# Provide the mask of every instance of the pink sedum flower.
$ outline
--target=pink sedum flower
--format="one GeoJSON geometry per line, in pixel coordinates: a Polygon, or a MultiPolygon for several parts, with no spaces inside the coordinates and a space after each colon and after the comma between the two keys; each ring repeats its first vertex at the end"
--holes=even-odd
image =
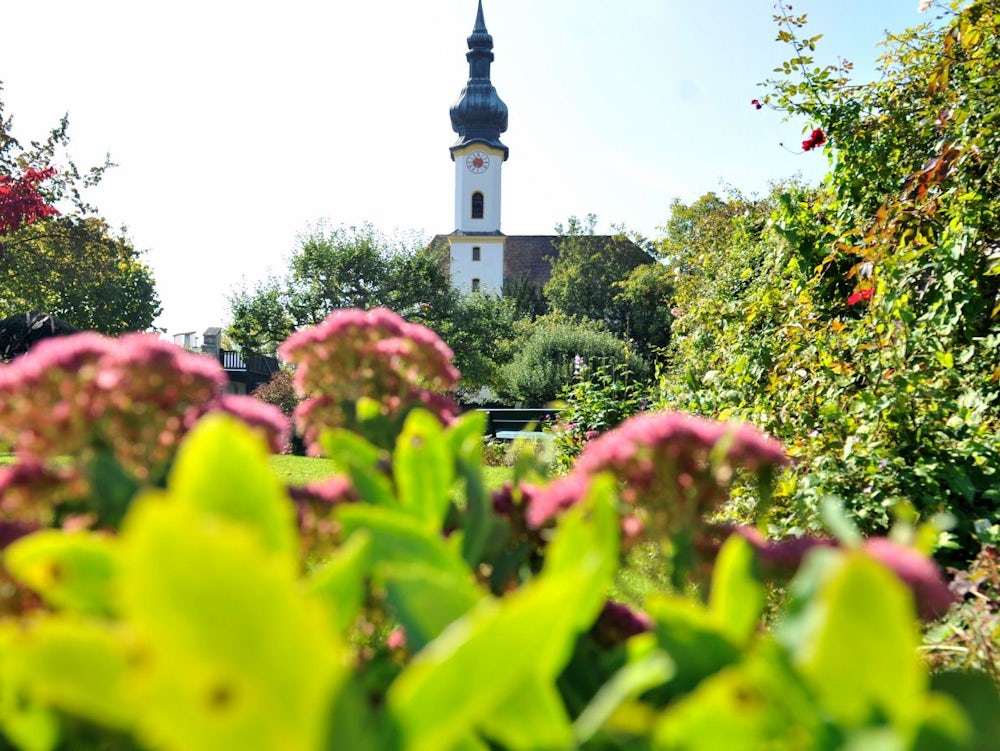
{"type": "Polygon", "coordinates": [[[923,620],[930,621],[944,614],[954,601],[954,595],[950,590],[941,571],[933,560],[918,551],[887,538],[878,537],[868,539],[863,546],[864,552],[890,569],[913,593],[918,613],[923,620]]]}
{"type": "Polygon", "coordinates": [[[43,459],[65,455],[86,461],[100,450],[109,450],[120,464],[140,479],[145,479],[170,462],[179,440],[219,394],[226,379],[221,367],[210,358],[190,352],[147,334],[129,334],[113,340],[90,332],[41,341],[28,353],[0,368],[0,439],[14,443],[18,454],[43,459]]]}
{"type": "MultiPolygon", "coordinates": [[[[932,559],[916,550],[884,537],[874,537],[866,540],[861,548],[862,552],[885,566],[911,591],[919,616],[927,622],[944,614],[952,604],[954,597],[940,569],[932,559]]],[[[756,551],[761,564],[766,569],[787,575],[793,574],[800,566],[807,554],[818,548],[839,549],[839,543],[832,538],[804,536],[769,540],[751,527],[730,527],[727,532],[740,535],[749,541],[756,551]]]]}
{"type": "Polygon", "coordinates": [[[370,310],[348,309],[336,311],[319,325],[294,333],[279,349],[280,357],[297,365],[294,380],[296,390],[304,399],[295,411],[296,422],[305,439],[310,454],[320,454],[319,437],[323,430],[350,424],[354,405],[361,399],[376,400],[385,416],[396,417],[415,407],[427,408],[447,424],[457,413],[457,405],[443,394],[456,386],[459,374],[451,362],[452,352],[433,331],[422,325],[408,322],[387,308],[370,310]]]}
{"type": "Polygon", "coordinates": [[[241,395],[223,394],[215,402],[215,409],[231,414],[252,428],[267,441],[269,449],[272,453],[287,453],[290,445],[291,431],[291,422],[277,407],[249,396],[241,395]]]}
{"type": "Polygon", "coordinates": [[[781,445],[749,425],[713,421],[679,412],[654,412],[637,415],[587,444],[570,474],[533,493],[528,516],[529,524],[537,528],[583,497],[594,475],[609,471],[622,483],[621,498],[628,503],[646,508],[665,522],[668,532],[699,521],[718,507],[727,497],[729,481],[737,468],[760,474],[787,464],[788,459],[781,445]]]}

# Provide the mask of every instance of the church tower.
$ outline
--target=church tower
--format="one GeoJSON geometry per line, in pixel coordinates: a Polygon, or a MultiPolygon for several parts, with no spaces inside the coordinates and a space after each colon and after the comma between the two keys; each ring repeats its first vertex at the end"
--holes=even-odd
{"type": "Polygon", "coordinates": [[[490,81],[490,65],[494,59],[492,38],[485,26],[482,4],[480,0],[473,32],[468,38],[469,79],[450,111],[451,124],[459,139],[449,148],[455,167],[455,231],[449,236],[451,279],[454,286],[461,291],[500,294],[503,285],[505,238],[501,231],[501,169],[509,150],[500,140],[500,134],[507,130],[508,110],[490,81]]]}

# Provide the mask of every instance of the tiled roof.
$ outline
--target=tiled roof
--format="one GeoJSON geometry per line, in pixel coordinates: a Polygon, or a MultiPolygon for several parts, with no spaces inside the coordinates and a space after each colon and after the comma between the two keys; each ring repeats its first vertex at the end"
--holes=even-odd
{"type": "MultiPolygon", "coordinates": [[[[563,237],[559,235],[507,235],[504,256],[504,282],[526,278],[539,287],[543,286],[551,277],[551,263],[557,254],[557,243],[563,237]]],[[[596,240],[610,244],[617,240],[618,249],[627,252],[632,258],[636,266],[655,260],[633,242],[627,240],[623,241],[620,236],[594,236],[596,240]]],[[[431,247],[442,244],[447,247],[449,237],[457,237],[465,234],[457,231],[448,235],[442,234],[435,235],[430,242],[431,247]]],[[[444,254],[445,264],[449,262],[449,256],[444,254]]]]}

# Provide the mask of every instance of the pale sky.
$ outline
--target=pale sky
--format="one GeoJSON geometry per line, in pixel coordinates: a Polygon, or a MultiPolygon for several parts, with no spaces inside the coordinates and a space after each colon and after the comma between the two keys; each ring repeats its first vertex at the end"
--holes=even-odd
{"type": "MultiPolygon", "coordinates": [[[[89,196],[112,225],[124,226],[153,269],[164,310],[157,324],[172,334],[228,323],[227,295],[272,273],[282,274],[297,235],[319,220],[351,226],[367,221],[386,233],[415,231],[426,237],[454,230],[454,172],[448,149],[455,139],[447,113],[467,80],[466,41],[475,20],[476,0],[282,0],[174,0],[170,3],[129,0],[35,0],[5,3],[0,31],[0,94],[20,140],[41,139],[64,112],[70,114],[71,152],[81,168],[99,162],[107,151],[118,165],[89,196]]],[[[749,106],[765,92],[756,85],[791,53],[775,39],[772,0],[484,0],[485,22],[494,39],[493,83],[509,109],[509,128],[503,138],[511,153],[503,168],[503,231],[509,234],[548,234],[571,215],[598,214],[602,231],[616,224],[655,238],[673,199],[691,200],[728,182],[746,193],[765,192],[768,182],[798,173],[816,180],[827,166],[821,152],[797,153],[809,122],[783,122],[778,113],[749,106]]],[[[884,30],[900,31],[923,21],[915,0],[795,0],[795,12],[810,14],[809,34],[822,34],[817,62],[855,61],[859,80],[870,74],[884,30]]]]}

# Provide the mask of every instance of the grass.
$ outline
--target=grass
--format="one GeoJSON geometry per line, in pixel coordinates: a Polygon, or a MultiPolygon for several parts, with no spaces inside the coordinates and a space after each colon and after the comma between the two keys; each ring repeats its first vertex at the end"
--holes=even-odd
{"type": "MultiPolygon", "coordinates": [[[[335,463],[328,459],[286,455],[273,455],[271,459],[271,465],[278,477],[288,484],[293,485],[303,485],[308,482],[325,478],[334,473],[335,463]]],[[[483,466],[486,487],[490,490],[499,489],[510,476],[513,469],[506,467],[501,467],[483,466]]]]}
{"type": "MultiPolygon", "coordinates": [[[[328,459],[286,455],[272,455],[271,460],[271,466],[277,476],[289,485],[302,485],[310,481],[325,478],[334,473],[334,462],[328,459]]],[[[483,466],[486,487],[491,490],[499,489],[510,476],[512,471],[510,467],[501,467],[483,466]]],[[[13,453],[0,453],[0,466],[12,464],[15,460],[13,453]]]]}

